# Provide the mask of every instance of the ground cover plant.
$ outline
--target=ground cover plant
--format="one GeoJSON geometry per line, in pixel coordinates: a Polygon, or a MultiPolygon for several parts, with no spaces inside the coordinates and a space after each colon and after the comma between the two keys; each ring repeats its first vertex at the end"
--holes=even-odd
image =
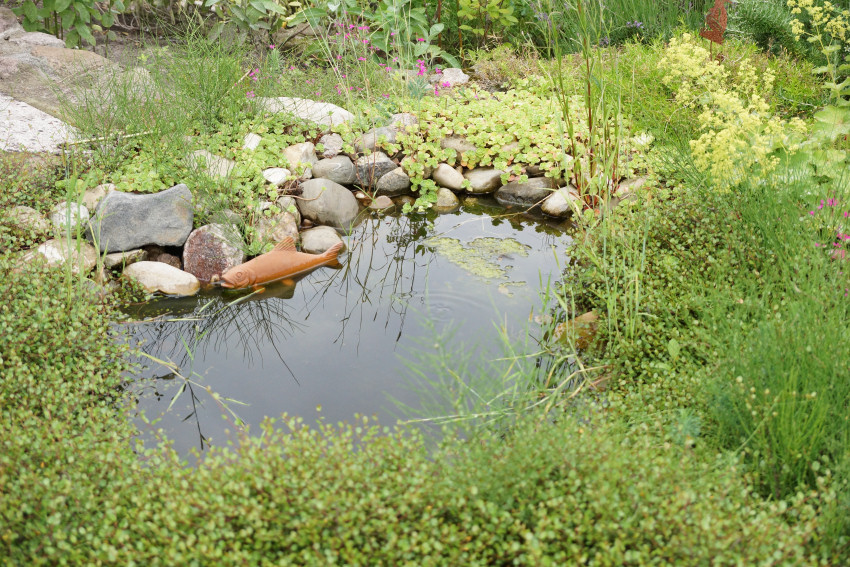
{"type": "MultiPolygon", "coordinates": [[[[674,31],[664,3],[656,13],[637,1],[624,27],[631,41],[614,50],[599,47],[612,24],[590,9],[584,24],[565,18],[556,60],[544,51],[523,63],[540,74],[505,72],[505,92],[424,86],[417,71],[439,65],[433,45],[461,59],[460,45],[486,47],[528,18],[554,17],[555,10],[530,13],[520,3],[446,2],[418,57],[415,26],[407,28],[412,44],[388,52],[350,9],[342,36],[327,35],[305,63],[265,43],[257,53],[190,38],[186,51],[167,49],[147,61],[152,81],[139,86],[126,76],[113,82],[112,107],[79,105],[76,119],[91,138],[125,136],[114,146],[93,144],[91,160],[48,165],[44,170],[22,168],[17,156],[3,155],[2,203],[45,209],[71,192],[109,180],[123,189],[154,192],[186,177],[186,152],[201,146],[241,163],[225,183],[192,176],[208,211],[226,207],[244,213],[279,195],[258,179],[286,145],[319,138],[313,126],[259,112],[256,99],[281,94],[313,96],[358,110],[357,129],[380,125],[389,113],[409,109],[425,123],[384,150],[404,150],[423,205],[432,198],[425,169],[438,161],[495,166],[520,179],[532,164],[578,185],[572,160],[584,162],[586,188],[599,178],[562,282],[542,290],[557,305],[517,350],[509,344],[502,360],[466,365],[454,351],[439,361],[442,372],[456,371],[469,380],[504,379],[500,419],[445,431],[440,444],[412,430],[376,427],[369,419],[312,428],[285,416],[210,452],[192,469],[166,443],[144,446],[125,417],[126,348],[109,325],[113,306],[86,300],[87,290],[70,271],[16,265],[16,254],[42,236],[15,232],[0,218],[3,269],[0,347],[0,550],[14,564],[108,563],[343,564],[673,564],[842,565],[850,557],[848,432],[846,247],[848,243],[846,14],[825,3],[793,1],[769,21],[789,29],[788,52],[811,57],[808,62],[733,39],[713,58],[692,30],[674,31]],[[615,169],[588,166],[603,151],[590,142],[589,125],[605,126],[616,122],[615,169]],[[635,175],[647,177],[644,189],[612,210],[608,181],[635,175]],[[555,330],[591,309],[600,316],[591,340],[555,330]],[[460,155],[435,143],[439,136],[458,133],[475,143],[477,149],[460,155]],[[240,147],[247,132],[276,134],[249,155],[240,147]],[[409,62],[410,81],[385,71],[395,54],[409,62]],[[661,42],[641,33],[651,13],[658,15],[661,42]],[[806,78],[813,70],[826,84],[806,78]]],[[[471,401],[458,422],[467,425],[482,411],[471,401]]],[[[337,130],[352,145],[359,130],[343,126],[337,130]]],[[[384,19],[394,4],[383,1],[384,19]]]]}

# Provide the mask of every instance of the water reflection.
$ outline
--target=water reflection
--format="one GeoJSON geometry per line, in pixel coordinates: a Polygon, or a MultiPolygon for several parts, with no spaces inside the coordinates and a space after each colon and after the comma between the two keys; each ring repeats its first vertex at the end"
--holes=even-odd
{"type": "Polygon", "coordinates": [[[561,267],[569,239],[558,225],[549,225],[478,201],[471,213],[463,210],[453,215],[369,218],[346,237],[348,252],[340,258],[342,269],[319,268],[293,284],[272,284],[261,294],[215,290],[194,298],[166,299],[149,304],[133,315],[143,320],[126,324],[141,350],[152,357],[172,363],[182,377],[195,376],[190,388],[170,370],[148,360],[133,384],[139,406],[150,418],[161,417],[160,423],[180,451],[223,441],[235,423],[220,420],[221,408],[204,389],[250,404],[234,409],[247,424],[258,424],[264,416],[278,416],[284,411],[311,419],[319,405],[326,420],[349,420],[355,413],[391,415],[384,403],[387,395],[413,405],[417,395],[406,389],[402,375],[407,371],[396,353],[422,348],[423,316],[456,330],[457,347],[479,341],[491,350],[497,342],[493,328],[494,321],[522,326],[536,302],[540,279],[559,270],[553,248],[561,255],[561,267]],[[499,281],[482,281],[435,253],[424,241],[434,236],[451,236],[465,243],[482,236],[516,239],[530,248],[529,258],[511,258],[510,280],[529,282],[505,296],[499,281]]]}

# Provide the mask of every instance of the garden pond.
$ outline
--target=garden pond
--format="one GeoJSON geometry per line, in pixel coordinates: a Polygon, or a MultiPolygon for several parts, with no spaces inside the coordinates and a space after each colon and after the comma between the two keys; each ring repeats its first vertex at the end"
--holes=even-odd
{"type": "MultiPolygon", "coordinates": [[[[145,436],[161,428],[181,454],[221,443],[236,431],[234,413],[253,429],[267,416],[299,415],[312,424],[320,417],[329,423],[351,420],[355,414],[377,416],[383,424],[393,424],[401,415],[397,401],[416,408],[418,393],[412,386],[409,364],[437,351],[434,337],[451,335],[452,351],[475,352],[477,360],[501,356],[499,329],[503,327],[509,337],[520,338],[542,308],[540,293],[547,281],[555,281],[568,261],[571,224],[505,210],[489,198],[468,198],[459,210],[448,214],[372,216],[344,237],[348,251],[340,256],[342,268],[322,267],[292,284],[269,284],[262,293],[238,292],[214,288],[194,297],[162,298],[133,309],[123,327],[143,353],[130,386],[138,403],[134,419],[145,436]],[[213,394],[229,401],[219,404],[213,394]]],[[[427,375],[429,368],[417,368],[427,375]]]]}

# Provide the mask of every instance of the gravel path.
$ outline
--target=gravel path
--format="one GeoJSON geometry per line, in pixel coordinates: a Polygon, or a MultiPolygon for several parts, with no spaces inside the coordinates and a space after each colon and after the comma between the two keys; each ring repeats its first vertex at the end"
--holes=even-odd
{"type": "Polygon", "coordinates": [[[11,151],[46,152],[57,153],[60,149],[60,144],[70,139],[72,129],[64,122],[27,104],[13,99],[5,95],[0,94],[0,150],[11,151]]]}

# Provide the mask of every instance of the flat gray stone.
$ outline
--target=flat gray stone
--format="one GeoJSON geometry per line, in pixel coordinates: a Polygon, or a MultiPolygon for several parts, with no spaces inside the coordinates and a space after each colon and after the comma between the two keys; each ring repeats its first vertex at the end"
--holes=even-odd
{"type": "Polygon", "coordinates": [[[401,166],[380,177],[376,185],[376,194],[380,196],[395,197],[410,192],[411,181],[408,175],[401,166]]]}
{"type": "Polygon", "coordinates": [[[164,191],[153,194],[131,194],[115,191],[108,194],[101,202],[97,209],[87,236],[91,240],[96,242],[102,252],[117,252],[129,250],[152,244],[163,246],[183,246],[192,229],[193,219],[192,194],[184,183],[164,191]]]}
{"type": "Polygon", "coordinates": [[[348,185],[353,184],[356,180],[356,170],[354,164],[349,157],[342,155],[338,155],[332,158],[319,160],[312,168],[312,173],[314,178],[321,178],[328,179],[342,185],[348,185]]]}
{"type": "Polygon", "coordinates": [[[161,292],[165,294],[185,296],[196,294],[200,288],[200,281],[193,275],[161,262],[140,261],[129,266],[124,271],[122,277],[134,279],[147,293],[161,292]]]}
{"type": "Polygon", "coordinates": [[[343,241],[337,231],[330,227],[324,226],[320,226],[301,232],[301,247],[303,252],[314,254],[320,254],[326,251],[336,244],[343,241]]]}
{"type": "Polygon", "coordinates": [[[338,125],[352,120],[355,116],[343,108],[332,104],[294,97],[279,97],[277,98],[260,98],[259,101],[266,112],[275,113],[285,112],[303,120],[309,121],[326,126],[338,125]]]}
{"type": "Polygon", "coordinates": [[[453,190],[458,191],[463,188],[464,176],[446,163],[440,163],[432,173],[431,177],[436,183],[442,187],[453,190]]]}
{"type": "Polygon", "coordinates": [[[470,76],[465,73],[459,68],[448,68],[442,70],[440,74],[435,73],[429,77],[429,82],[440,85],[445,87],[447,82],[449,87],[465,84],[469,82],[470,76]]]}
{"type": "Polygon", "coordinates": [[[64,143],[72,140],[76,135],[75,130],[63,121],[24,102],[14,100],[8,96],[0,93],[0,142],[0,150],[59,153],[64,143]]]}
{"type": "Polygon", "coordinates": [[[122,252],[107,254],[103,257],[103,266],[108,269],[121,268],[137,262],[147,260],[147,251],[140,249],[135,249],[122,252]]]}
{"type": "Polygon", "coordinates": [[[301,198],[297,202],[298,209],[303,217],[317,224],[327,225],[347,230],[352,226],[359,212],[359,206],[357,200],[348,189],[341,185],[326,179],[312,179],[301,183],[302,193],[301,198]]]}
{"type": "Polygon", "coordinates": [[[443,149],[453,149],[456,151],[458,159],[461,159],[466,152],[473,152],[477,150],[477,147],[473,144],[467,141],[464,136],[456,136],[447,136],[441,140],[440,144],[443,149]]]}
{"type": "Polygon", "coordinates": [[[509,183],[501,187],[496,191],[495,196],[498,202],[504,206],[515,206],[525,208],[530,208],[540,203],[549,196],[556,187],[554,179],[543,177],[528,179],[524,184],[517,181],[509,183]]]}
{"type": "Polygon", "coordinates": [[[462,176],[471,183],[467,189],[469,193],[481,194],[490,193],[502,186],[501,176],[505,173],[503,171],[492,168],[477,168],[467,172],[462,176]]]}

